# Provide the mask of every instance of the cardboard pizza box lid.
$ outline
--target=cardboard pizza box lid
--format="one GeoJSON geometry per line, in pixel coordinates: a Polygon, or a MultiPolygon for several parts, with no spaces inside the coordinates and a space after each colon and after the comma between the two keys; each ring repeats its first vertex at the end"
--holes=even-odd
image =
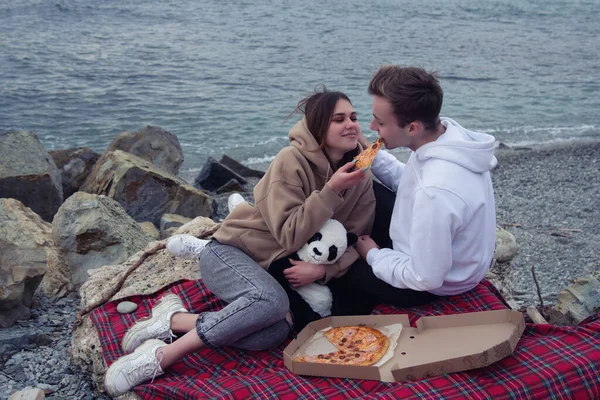
{"type": "Polygon", "coordinates": [[[525,328],[525,322],[522,314],[518,311],[506,310],[489,311],[442,316],[422,317],[416,323],[416,328],[411,327],[407,315],[338,316],[325,318],[311,323],[301,331],[297,337],[284,349],[284,364],[291,372],[302,375],[354,378],[387,381],[402,381],[422,378],[487,366],[511,354],[514,350],[525,328]],[[363,324],[375,327],[390,325],[400,322],[403,326],[393,358],[380,367],[370,366],[351,366],[298,362],[292,360],[316,332],[329,326],[358,325],[363,324]]]}

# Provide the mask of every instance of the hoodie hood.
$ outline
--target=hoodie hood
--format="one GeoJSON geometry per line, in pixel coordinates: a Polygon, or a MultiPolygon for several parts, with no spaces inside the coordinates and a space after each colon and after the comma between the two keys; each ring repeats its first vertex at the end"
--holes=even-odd
{"type": "Polygon", "coordinates": [[[490,135],[467,130],[450,118],[441,118],[441,123],[446,127],[446,132],[439,137],[436,141],[424,145],[415,151],[415,156],[417,161],[423,161],[429,159],[440,159],[452,162],[477,173],[483,173],[489,171],[496,166],[497,160],[494,155],[495,147],[495,138],[490,135]]]}
{"type": "Polygon", "coordinates": [[[288,135],[291,146],[299,150],[302,154],[314,167],[313,169],[315,173],[323,177],[327,180],[333,173],[330,163],[314,137],[307,128],[305,116],[302,120],[298,121],[291,129],[288,135]]]}

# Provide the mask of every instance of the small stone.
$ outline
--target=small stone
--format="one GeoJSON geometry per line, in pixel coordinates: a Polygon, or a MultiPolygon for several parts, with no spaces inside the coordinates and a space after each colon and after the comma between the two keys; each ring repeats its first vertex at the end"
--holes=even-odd
{"type": "Polygon", "coordinates": [[[122,314],[126,314],[134,312],[138,307],[139,306],[135,303],[128,301],[124,301],[120,303],[119,303],[117,307],[117,311],[122,314]]]}
{"type": "Polygon", "coordinates": [[[37,388],[35,389],[29,389],[16,392],[12,394],[9,398],[9,400],[41,400],[45,398],[45,395],[43,391],[37,388]]]}

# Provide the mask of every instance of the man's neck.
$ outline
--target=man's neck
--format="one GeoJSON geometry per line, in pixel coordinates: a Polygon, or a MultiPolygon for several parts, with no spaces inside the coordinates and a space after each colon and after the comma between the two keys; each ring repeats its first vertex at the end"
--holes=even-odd
{"type": "Polygon", "coordinates": [[[417,146],[413,149],[411,147],[411,150],[415,151],[422,146],[429,143],[434,142],[442,135],[446,132],[446,128],[440,121],[434,129],[424,131],[420,141],[417,146]]]}

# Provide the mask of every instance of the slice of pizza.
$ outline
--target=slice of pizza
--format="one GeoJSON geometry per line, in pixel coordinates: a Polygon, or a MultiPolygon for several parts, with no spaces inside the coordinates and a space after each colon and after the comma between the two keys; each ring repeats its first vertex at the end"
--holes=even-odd
{"type": "Polygon", "coordinates": [[[378,152],[382,147],[384,143],[383,138],[380,137],[372,143],[369,147],[365,149],[362,153],[354,158],[358,160],[355,165],[356,168],[359,169],[367,168],[371,166],[378,152]]]}

